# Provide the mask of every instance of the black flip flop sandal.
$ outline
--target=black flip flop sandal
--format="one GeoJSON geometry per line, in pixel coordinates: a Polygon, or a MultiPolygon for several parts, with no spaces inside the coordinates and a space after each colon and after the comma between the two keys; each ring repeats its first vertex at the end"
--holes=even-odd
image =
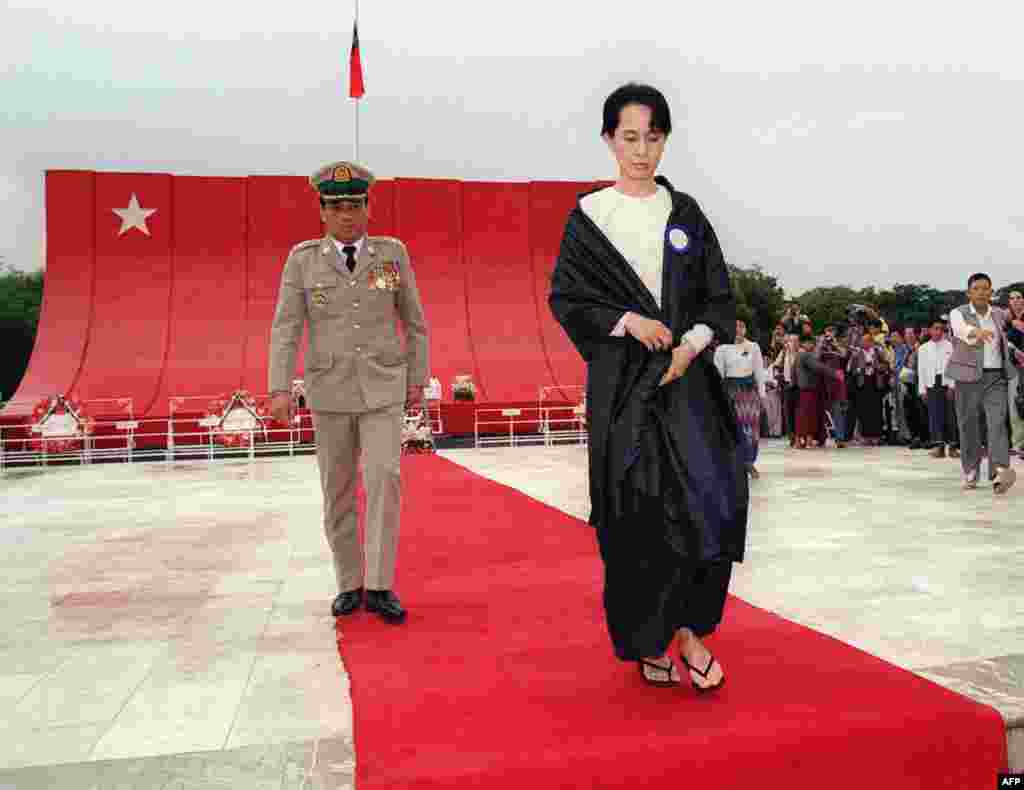
{"type": "MultiPolygon", "coordinates": [[[[696,667],[690,665],[686,658],[681,653],[680,657],[689,672],[695,672],[702,677],[707,679],[709,673],[716,660],[714,656],[709,654],[710,658],[706,668],[702,671],[696,667]]],[[[691,676],[691,682],[696,692],[700,694],[709,693],[721,688],[725,682],[725,677],[723,673],[721,680],[716,684],[707,687],[699,685],[691,676]]]]}
{"type": "Polygon", "coordinates": [[[638,660],[638,666],[641,676],[645,682],[651,685],[659,687],[673,687],[679,685],[678,681],[672,679],[672,674],[675,668],[674,664],[669,658],[669,664],[665,666],[643,659],[638,660]],[[645,666],[657,672],[665,675],[666,679],[662,680],[651,678],[645,671],[645,666]]]}

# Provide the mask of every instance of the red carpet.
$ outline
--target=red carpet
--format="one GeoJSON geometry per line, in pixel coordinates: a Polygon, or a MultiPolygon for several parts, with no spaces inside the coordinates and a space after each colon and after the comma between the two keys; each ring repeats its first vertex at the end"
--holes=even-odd
{"type": "Polygon", "coordinates": [[[364,612],[344,619],[340,650],[352,679],[358,790],[398,790],[427,787],[544,790],[551,788],[780,788],[988,790],[1007,764],[1005,727],[998,713],[842,643],[730,597],[722,629],[707,641],[724,665],[729,683],[714,698],[698,698],[688,686],[666,690],[644,686],[634,666],[615,661],[604,627],[600,598],[601,568],[591,529],[581,522],[433,455],[403,458],[404,504],[398,589],[411,614],[405,627],[387,626],[364,612]]]}

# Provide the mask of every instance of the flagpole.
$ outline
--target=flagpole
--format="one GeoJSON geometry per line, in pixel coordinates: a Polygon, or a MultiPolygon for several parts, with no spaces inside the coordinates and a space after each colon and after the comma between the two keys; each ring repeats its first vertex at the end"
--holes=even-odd
{"type": "MultiPolygon", "coordinates": [[[[359,156],[359,109],[361,101],[360,98],[356,98],[355,115],[355,152],[354,161],[358,163],[360,161],[359,156]]],[[[359,0],[355,0],[355,22],[357,28],[359,15],[359,0]]]]}

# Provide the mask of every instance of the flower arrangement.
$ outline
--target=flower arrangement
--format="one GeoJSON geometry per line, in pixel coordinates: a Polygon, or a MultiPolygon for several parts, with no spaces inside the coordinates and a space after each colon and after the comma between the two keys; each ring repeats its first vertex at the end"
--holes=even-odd
{"type": "Polygon", "coordinates": [[[51,398],[44,398],[35,404],[31,416],[33,428],[33,436],[28,442],[32,449],[49,454],[57,454],[77,451],[82,449],[86,438],[95,432],[96,421],[85,414],[82,404],[74,398],[58,395],[51,398]]]}
{"type": "Polygon", "coordinates": [[[264,402],[258,403],[247,390],[238,390],[233,393],[211,401],[207,408],[206,417],[216,421],[211,430],[212,440],[227,448],[244,448],[249,446],[256,431],[265,431],[265,424],[269,418],[269,410],[264,402]]]}
{"type": "Polygon", "coordinates": [[[401,453],[406,454],[432,454],[435,450],[429,421],[425,421],[425,415],[421,412],[416,415],[406,415],[402,429],[402,440],[401,453]]]}

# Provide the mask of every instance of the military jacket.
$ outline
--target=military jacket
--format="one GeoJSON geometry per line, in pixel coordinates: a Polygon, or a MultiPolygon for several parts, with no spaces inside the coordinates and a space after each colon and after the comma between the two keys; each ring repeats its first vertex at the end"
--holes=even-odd
{"type": "Polygon", "coordinates": [[[402,242],[394,238],[366,236],[351,274],[332,237],[303,241],[291,250],[283,270],[271,333],[269,356],[269,391],[289,391],[294,376],[298,346],[305,326],[309,326],[304,378],[307,401],[313,411],[359,412],[381,408],[405,401],[407,385],[425,386],[429,370],[427,325],[407,250],[402,242]],[[400,318],[405,334],[404,347],[396,324],[400,318]]]}

